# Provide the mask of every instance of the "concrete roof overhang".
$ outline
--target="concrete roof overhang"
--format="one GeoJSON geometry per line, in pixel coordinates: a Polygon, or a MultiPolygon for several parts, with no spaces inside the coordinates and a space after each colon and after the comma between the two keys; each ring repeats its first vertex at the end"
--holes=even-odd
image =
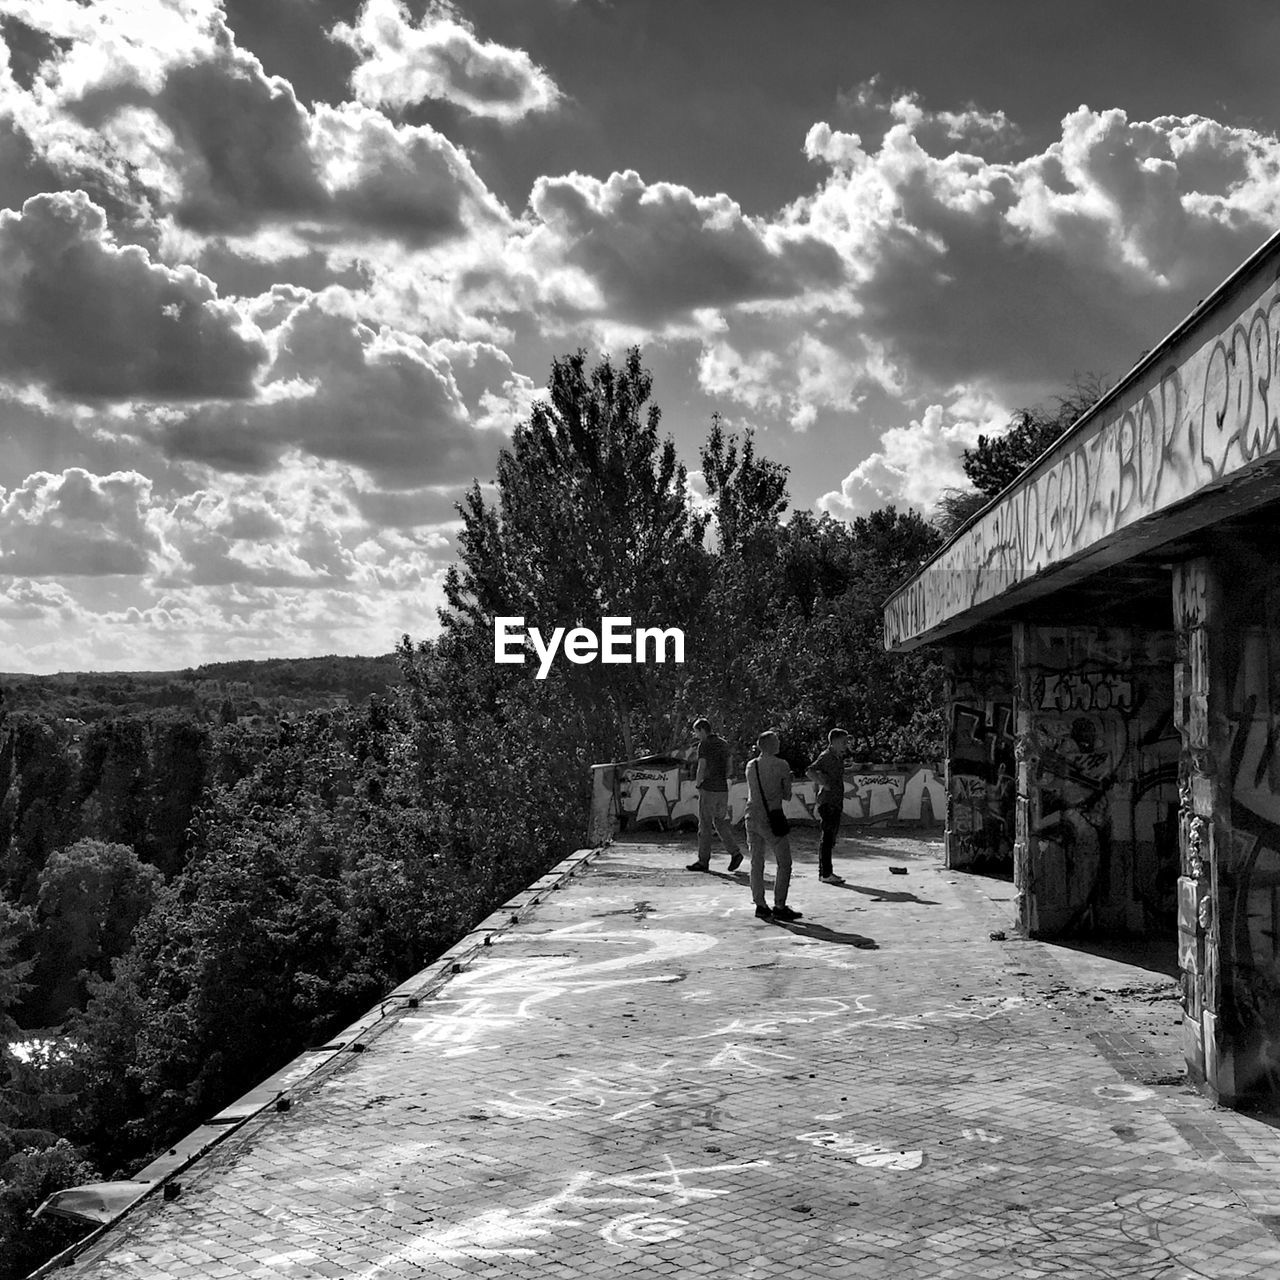
{"type": "Polygon", "coordinates": [[[1280,502],[1280,236],[1273,236],[1012,483],[959,529],[884,605],[884,642],[889,650],[904,651],[961,633],[1196,532],[1280,502]]]}

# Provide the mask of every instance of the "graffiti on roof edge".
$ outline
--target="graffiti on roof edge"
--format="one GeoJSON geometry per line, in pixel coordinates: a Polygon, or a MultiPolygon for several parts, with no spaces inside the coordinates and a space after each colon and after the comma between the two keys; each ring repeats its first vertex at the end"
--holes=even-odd
{"type": "Polygon", "coordinates": [[[1149,372],[1043,471],[1019,485],[983,515],[891,599],[885,608],[884,641],[890,649],[927,635],[943,623],[1076,556],[1118,532],[1181,501],[1266,457],[1280,453],[1280,387],[1270,385],[1280,374],[1280,282],[1273,282],[1254,306],[1234,318],[1184,358],[1149,372]]]}

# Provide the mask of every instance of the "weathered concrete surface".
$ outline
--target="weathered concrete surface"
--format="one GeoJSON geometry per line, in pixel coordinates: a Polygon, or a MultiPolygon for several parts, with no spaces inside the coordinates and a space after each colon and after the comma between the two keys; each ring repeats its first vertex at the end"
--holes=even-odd
{"type": "Polygon", "coordinates": [[[1179,737],[1173,723],[1172,633],[1114,627],[1014,625],[1017,810],[1014,877],[1019,891],[1020,921],[1028,933],[1040,937],[1124,933],[1171,937],[1179,873],[1178,816],[1179,737]]]}
{"type": "Polygon", "coordinates": [[[692,841],[616,845],[487,949],[432,1000],[396,1019],[360,1053],[298,1092],[289,1112],[260,1117],[181,1176],[181,1197],[150,1200],[64,1275],[79,1277],[743,1276],[958,1277],[1270,1277],[1280,1274],[1280,1135],[1263,1122],[1213,1108],[1182,1081],[1173,979],[1091,954],[988,936],[1011,920],[1013,887],[944,870],[940,843],[895,835],[841,840],[836,853],[845,888],[818,884],[813,836],[803,832],[791,901],[806,917],[791,927],[756,921],[742,880],[684,872],[692,841]]]}
{"type": "Polygon", "coordinates": [[[884,636],[888,649],[905,649],[965,629],[979,619],[1156,546],[1181,533],[1277,500],[1276,470],[1280,457],[1280,402],[1271,388],[1280,364],[1280,238],[1274,238],[1198,310],[985,511],[965,527],[886,603],[884,636]]]}

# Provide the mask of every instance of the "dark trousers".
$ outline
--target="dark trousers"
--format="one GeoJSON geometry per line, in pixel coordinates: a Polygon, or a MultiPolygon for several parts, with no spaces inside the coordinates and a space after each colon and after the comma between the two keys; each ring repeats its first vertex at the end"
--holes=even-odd
{"type": "Polygon", "coordinates": [[[819,804],[817,810],[821,824],[821,839],[819,849],[819,876],[827,876],[833,874],[833,864],[832,857],[834,845],[838,834],[842,816],[842,805],[837,802],[819,804]]]}

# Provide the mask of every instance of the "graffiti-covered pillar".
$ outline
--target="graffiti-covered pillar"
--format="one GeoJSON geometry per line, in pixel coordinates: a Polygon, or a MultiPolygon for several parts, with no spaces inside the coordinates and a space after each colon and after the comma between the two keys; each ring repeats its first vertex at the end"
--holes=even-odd
{"type": "Polygon", "coordinates": [[[1014,867],[1020,925],[1032,936],[1047,937],[1068,934],[1143,934],[1173,927],[1177,879],[1177,734],[1173,723],[1172,634],[1168,631],[1092,626],[1038,626],[1018,622],[1013,629],[1017,779],[1014,867]]]}
{"type": "Polygon", "coordinates": [[[1280,1095],[1280,744],[1276,721],[1280,686],[1280,583],[1270,553],[1243,558],[1224,546],[1225,554],[1196,558],[1175,566],[1173,587],[1178,646],[1176,677],[1182,750],[1180,766],[1182,873],[1179,883],[1179,958],[1182,971],[1185,1051],[1190,1072],[1216,1098],[1228,1104],[1280,1095]]]}
{"type": "Polygon", "coordinates": [[[1220,1021],[1223,1009],[1220,931],[1215,906],[1220,900],[1220,880],[1224,867],[1220,852],[1229,845],[1231,829],[1228,794],[1223,773],[1227,763],[1229,726],[1227,721],[1222,588],[1218,567],[1209,556],[1174,565],[1173,602],[1177,650],[1175,673],[1175,709],[1182,745],[1180,764],[1182,874],[1179,880],[1179,962],[1182,972],[1184,1049],[1191,1074],[1215,1095],[1229,1101],[1235,1094],[1231,1048],[1220,1021]]]}
{"type": "Polygon", "coordinates": [[[945,845],[946,866],[957,869],[1008,870],[1013,864],[1015,781],[1012,655],[1008,644],[999,646],[957,645],[944,651],[946,676],[947,743],[945,784],[947,797],[945,845]]]}

